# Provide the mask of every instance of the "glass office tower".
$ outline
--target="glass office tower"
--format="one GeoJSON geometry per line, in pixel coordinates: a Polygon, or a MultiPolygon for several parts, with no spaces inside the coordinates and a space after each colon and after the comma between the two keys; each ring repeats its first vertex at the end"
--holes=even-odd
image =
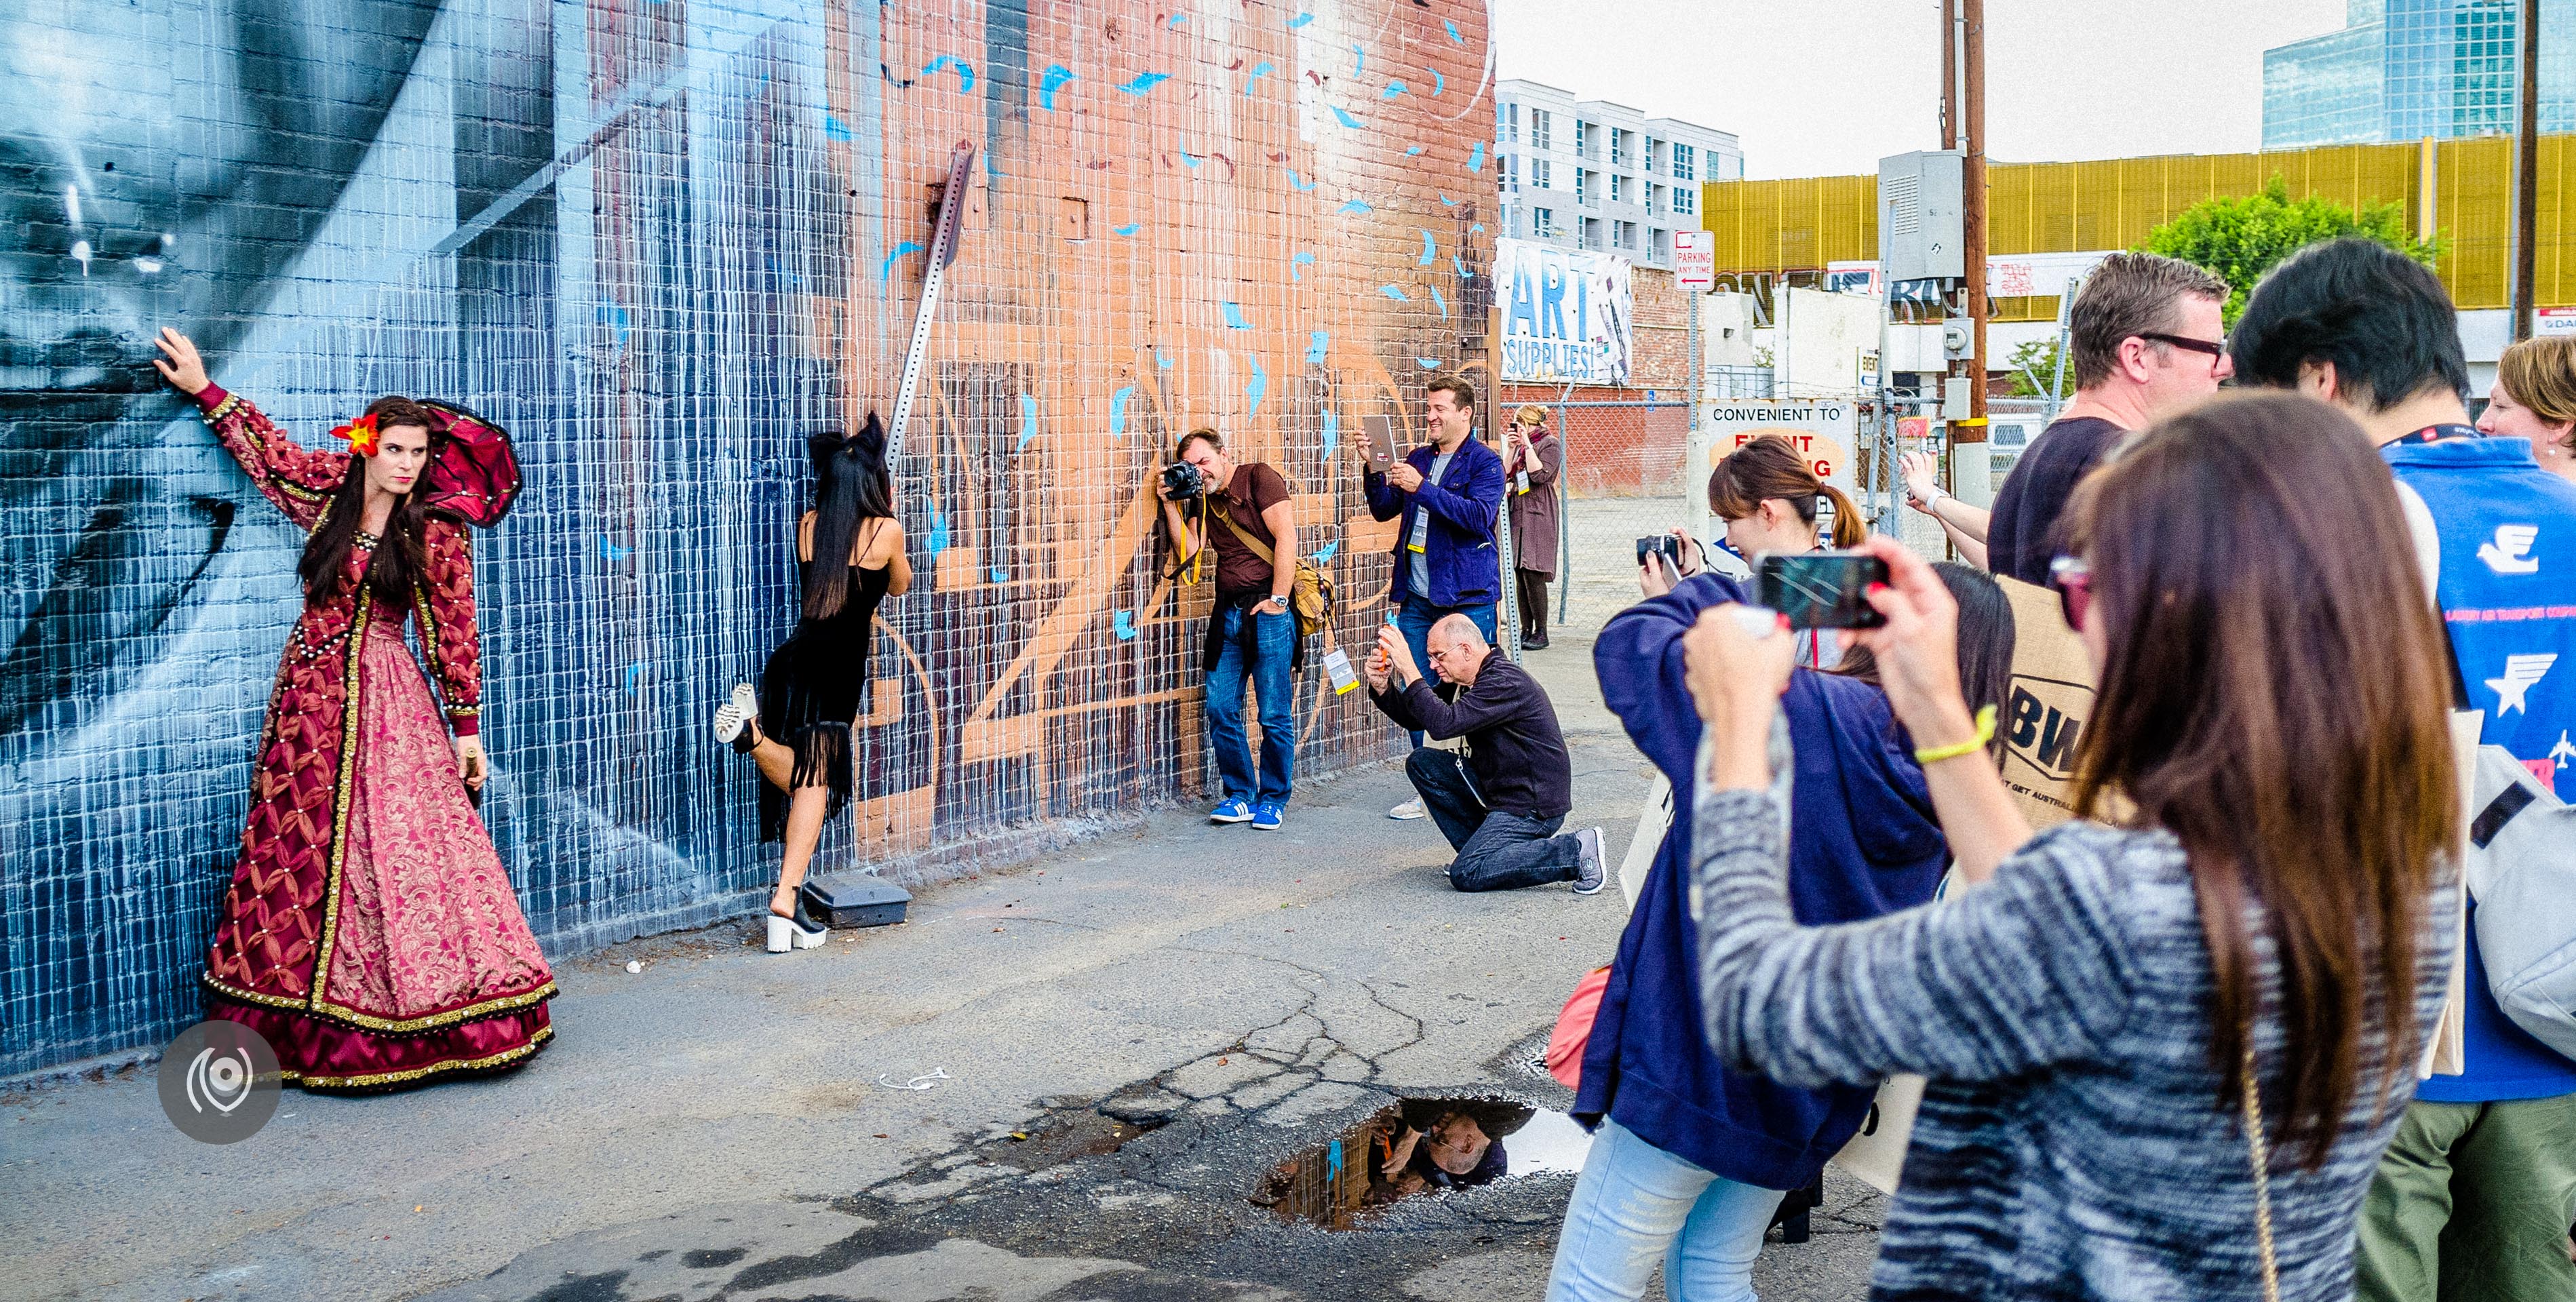
{"type": "MultiPolygon", "coordinates": [[[[2263,149],[2469,136],[2510,132],[2516,123],[2517,0],[2350,0],[2344,29],[2270,49],[2264,54],[2263,149]]],[[[2540,126],[2543,133],[2576,131],[2576,0],[2541,0],[2540,126]]]]}

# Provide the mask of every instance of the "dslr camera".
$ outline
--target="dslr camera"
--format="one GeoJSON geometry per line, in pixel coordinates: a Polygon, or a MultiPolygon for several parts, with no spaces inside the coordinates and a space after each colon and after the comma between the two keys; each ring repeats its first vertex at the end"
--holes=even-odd
{"type": "Polygon", "coordinates": [[[1164,466],[1161,472],[1161,496],[1167,500],[1179,502],[1202,496],[1207,492],[1207,478],[1197,465],[1184,461],[1175,461],[1164,466]]]}

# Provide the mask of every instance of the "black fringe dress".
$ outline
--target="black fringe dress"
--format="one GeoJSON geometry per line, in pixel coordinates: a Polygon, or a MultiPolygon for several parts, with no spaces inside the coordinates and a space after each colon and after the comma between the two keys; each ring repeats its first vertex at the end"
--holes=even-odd
{"type": "MultiPolygon", "coordinates": [[[[789,747],[797,756],[790,786],[800,788],[820,783],[830,789],[826,820],[842,811],[852,792],[851,726],[867,699],[874,615],[890,584],[890,567],[868,568],[852,565],[846,598],[839,612],[824,618],[802,618],[790,638],[768,657],[760,681],[760,725],[763,735],[789,747]]],[[[760,785],[761,840],[776,841],[783,839],[790,795],[767,782],[760,785]]],[[[800,591],[805,563],[800,564],[800,591]]]]}

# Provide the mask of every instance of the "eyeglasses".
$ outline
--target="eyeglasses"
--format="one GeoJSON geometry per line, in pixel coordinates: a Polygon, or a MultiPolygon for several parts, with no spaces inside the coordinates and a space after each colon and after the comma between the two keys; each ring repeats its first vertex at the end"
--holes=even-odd
{"type": "Polygon", "coordinates": [[[2080,558],[2069,556],[2058,556],[2050,564],[2047,586],[2058,594],[2063,618],[2070,629],[2081,632],[2092,598],[2091,586],[2092,576],[2088,564],[2080,558]]]}
{"type": "Polygon", "coordinates": [[[2139,332],[2135,337],[2204,354],[2214,359],[2224,357],[2229,345],[2225,339],[2213,341],[2158,332],[2139,332]]]}

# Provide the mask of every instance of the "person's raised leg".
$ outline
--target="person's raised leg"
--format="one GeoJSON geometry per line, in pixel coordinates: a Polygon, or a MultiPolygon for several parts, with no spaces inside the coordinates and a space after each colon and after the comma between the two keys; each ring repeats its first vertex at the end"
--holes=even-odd
{"type": "Polygon", "coordinates": [[[1243,723],[1244,697],[1250,665],[1240,641],[1241,621],[1250,616],[1240,609],[1228,609],[1215,620],[1215,635],[1222,639],[1217,664],[1207,678],[1203,715],[1225,803],[1242,802],[1241,818],[1228,817],[1225,821],[1247,821],[1250,816],[1249,804],[1257,797],[1256,776],[1243,723]]]}
{"type": "Polygon", "coordinates": [[[1785,1195],[1783,1191],[1767,1189],[1717,1177],[1700,1194],[1665,1260],[1666,1293],[1675,1302],[1756,1302],[1750,1275],[1762,1246],[1769,1220],[1785,1195]]]}
{"type": "Polygon", "coordinates": [[[1581,845],[1575,836],[1555,836],[1563,817],[1539,821],[1505,811],[1493,811],[1461,848],[1448,873],[1454,888],[1463,892],[1503,890],[1575,880],[1581,845]]]}
{"type": "Polygon", "coordinates": [[[1294,613],[1255,615],[1257,656],[1251,675],[1259,709],[1262,734],[1257,800],[1265,804],[1284,807],[1292,792],[1296,741],[1294,682],[1291,667],[1297,633],[1294,613]]]}
{"type": "Polygon", "coordinates": [[[1428,815],[1434,820],[1454,850],[1462,849],[1485,821],[1488,811],[1474,790],[1459,752],[1420,746],[1407,758],[1406,771],[1428,815]]]}
{"type": "Polygon", "coordinates": [[[1567,1208],[1546,1293],[1546,1302],[1633,1302],[1644,1297],[1656,1267],[1681,1232],[1703,1190],[1715,1177],[1705,1170],[1654,1147],[1611,1119],[1598,1128],[1567,1208]]]}
{"type": "Polygon", "coordinates": [[[2409,1105],[2365,1197],[2360,1214],[2355,1258],[2356,1298],[2361,1302],[2432,1302],[2442,1270],[2441,1236],[2453,1213],[2452,1150],[2477,1116],[2480,1105],[2415,1101],[2409,1105]]]}

